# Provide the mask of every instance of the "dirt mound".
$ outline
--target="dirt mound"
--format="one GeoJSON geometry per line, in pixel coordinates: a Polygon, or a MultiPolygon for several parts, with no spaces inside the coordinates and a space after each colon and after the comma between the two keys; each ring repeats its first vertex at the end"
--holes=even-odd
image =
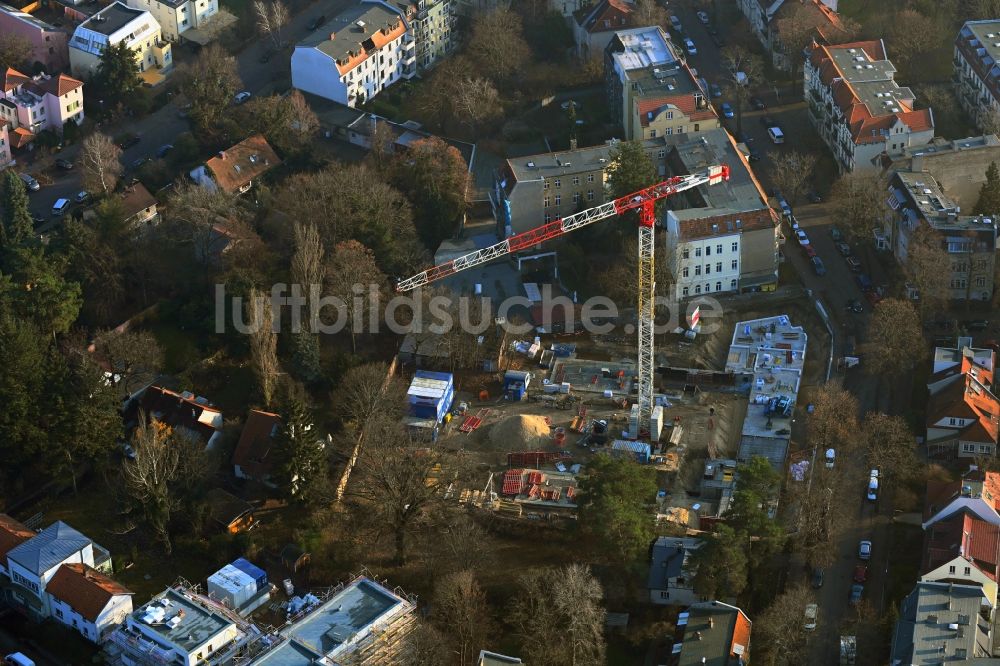
{"type": "Polygon", "coordinates": [[[551,443],[550,428],[544,417],[529,415],[511,415],[496,423],[491,429],[489,436],[491,444],[495,447],[513,451],[520,450],[534,450],[551,443]]]}

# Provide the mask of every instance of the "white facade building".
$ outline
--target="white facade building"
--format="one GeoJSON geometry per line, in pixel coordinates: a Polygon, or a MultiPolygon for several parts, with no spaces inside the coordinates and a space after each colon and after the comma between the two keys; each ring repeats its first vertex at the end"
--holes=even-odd
{"type": "Polygon", "coordinates": [[[400,11],[379,0],[363,0],[359,4],[347,9],[328,23],[329,32],[319,31],[297,45],[291,59],[292,83],[294,88],[352,107],[371,99],[387,87],[401,80],[412,78],[416,72],[415,36],[400,11]]]}
{"type": "Polygon", "coordinates": [[[6,121],[14,128],[22,128],[33,135],[45,130],[51,130],[61,134],[65,122],[82,123],[84,118],[83,97],[83,82],[63,74],[52,76],[44,74],[30,77],[9,67],[3,75],[2,88],[0,92],[0,124],[6,121]]]}
{"type": "Polygon", "coordinates": [[[75,630],[93,643],[102,643],[109,633],[122,622],[125,616],[132,611],[132,592],[95,569],[81,564],[63,564],[49,583],[47,589],[50,602],[51,618],[75,630]]]}
{"type": "Polygon", "coordinates": [[[162,41],[160,25],[149,11],[129,7],[120,2],[115,2],[92,16],[77,27],[69,44],[70,61],[73,74],[78,77],[89,77],[95,73],[100,62],[101,53],[109,44],[114,45],[124,42],[134,51],[141,72],[152,69],[169,69],[173,64],[170,43],[162,41]]]}
{"type": "Polygon", "coordinates": [[[211,17],[216,15],[219,9],[217,0],[127,0],[128,7],[149,11],[155,18],[161,27],[163,38],[171,42],[176,41],[189,29],[203,27],[211,17]]]}

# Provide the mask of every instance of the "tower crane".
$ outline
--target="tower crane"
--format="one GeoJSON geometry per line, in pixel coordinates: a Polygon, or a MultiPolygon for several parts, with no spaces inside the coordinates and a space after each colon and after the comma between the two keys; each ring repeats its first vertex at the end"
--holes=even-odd
{"type": "Polygon", "coordinates": [[[405,292],[494,260],[503,256],[525,250],[588,225],[634,210],[639,212],[638,239],[638,391],[639,423],[649,425],[653,405],[654,383],[654,339],[655,273],[654,250],[655,203],[677,193],[703,185],[713,185],[729,179],[729,166],[715,165],[694,174],[673,177],[623,197],[514,235],[494,245],[469,253],[428,269],[398,283],[395,288],[400,292],[405,292]]]}

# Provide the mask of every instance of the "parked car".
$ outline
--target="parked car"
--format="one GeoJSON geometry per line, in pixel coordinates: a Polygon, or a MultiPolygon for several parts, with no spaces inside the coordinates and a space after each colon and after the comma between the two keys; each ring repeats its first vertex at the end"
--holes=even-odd
{"type": "Polygon", "coordinates": [[[71,203],[69,199],[64,198],[60,198],[55,201],[51,212],[53,217],[60,217],[65,214],[69,207],[71,203]]]}
{"type": "Polygon", "coordinates": [[[873,288],[873,284],[870,278],[866,273],[860,273],[855,276],[855,280],[862,291],[865,292],[869,291],[873,288]]]}
{"type": "Polygon", "coordinates": [[[709,17],[707,13],[703,11],[697,11],[696,15],[699,21],[704,25],[708,25],[710,21],[709,17]]]}
{"type": "Polygon", "coordinates": [[[156,154],[157,158],[162,159],[175,147],[171,144],[164,144],[157,150],[156,154]]]}
{"type": "Polygon", "coordinates": [[[709,85],[710,93],[711,97],[718,98],[722,96],[722,92],[721,87],[714,83],[709,85]]]}
{"type": "Polygon", "coordinates": [[[811,258],[812,265],[815,272],[817,276],[825,276],[826,272],[825,266],[821,258],[817,256],[811,258]]]}
{"type": "Polygon", "coordinates": [[[865,583],[867,578],[868,570],[868,564],[858,564],[855,568],[853,576],[853,581],[856,583],[865,583]]]}
{"type": "Polygon", "coordinates": [[[748,161],[752,163],[761,160],[760,154],[755,151],[750,151],[747,156],[748,161]]]}
{"type": "Polygon", "coordinates": [[[138,144],[142,140],[139,136],[135,134],[127,134],[119,141],[118,145],[122,150],[126,150],[138,144]]]}
{"type": "Polygon", "coordinates": [[[35,662],[31,659],[20,652],[15,652],[5,656],[4,663],[7,666],[35,666],[35,662]]]}
{"type": "Polygon", "coordinates": [[[314,31],[326,23],[326,16],[322,14],[315,17],[308,22],[307,27],[308,31],[314,31]]]}
{"type": "Polygon", "coordinates": [[[63,158],[57,158],[55,161],[55,165],[59,168],[63,170],[73,170],[74,166],[73,162],[63,158]]]}
{"type": "Polygon", "coordinates": [[[830,228],[830,234],[833,241],[838,242],[843,240],[843,236],[841,232],[838,227],[834,226],[830,228]]]}
{"type": "Polygon", "coordinates": [[[731,105],[727,102],[723,102],[720,106],[720,110],[723,116],[728,119],[733,118],[735,114],[731,105]]]}
{"type": "Polygon", "coordinates": [[[811,244],[807,235],[804,230],[798,229],[800,230],[795,231],[795,236],[798,242],[802,246],[812,245],[811,244]]]}
{"type": "Polygon", "coordinates": [[[147,157],[140,157],[132,162],[129,167],[131,171],[137,171],[148,162],[151,160],[147,157]]]}
{"type": "Polygon", "coordinates": [[[669,18],[672,28],[679,33],[683,31],[682,24],[678,17],[672,14],[671,14],[669,18]]]}
{"type": "Polygon", "coordinates": [[[814,589],[818,589],[822,587],[824,583],[824,569],[818,567],[813,569],[812,576],[812,586],[814,589]]]}
{"type": "Polygon", "coordinates": [[[833,469],[835,465],[836,453],[835,448],[828,448],[825,452],[825,465],[827,469],[833,469]]]}
{"type": "Polygon", "coordinates": [[[846,257],[851,255],[852,251],[850,246],[848,243],[841,241],[835,243],[835,247],[842,256],[846,257]]]}
{"type": "Polygon", "coordinates": [[[866,497],[870,501],[874,502],[878,499],[879,485],[879,475],[877,469],[872,469],[870,473],[866,497]]]}
{"type": "Polygon", "coordinates": [[[766,104],[758,97],[754,96],[749,99],[749,103],[752,109],[757,110],[763,110],[766,108],[766,104]]]}
{"type": "Polygon", "coordinates": [[[854,584],[851,588],[849,597],[849,601],[851,605],[856,605],[860,603],[863,594],[864,586],[860,584],[854,584]]]}
{"type": "Polygon", "coordinates": [[[869,540],[862,540],[859,544],[858,556],[861,560],[866,561],[871,560],[872,546],[872,542],[869,540]]]}
{"type": "Polygon", "coordinates": [[[40,186],[38,182],[34,177],[27,173],[22,173],[18,175],[24,184],[27,190],[34,192],[39,190],[40,186]]]}
{"type": "Polygon", "coordinates": [[[84,203],[90,199],[90,194],[86,191],[80,191],[75,195],[74,199],[76,203],[84,203]]]}
{"type": "Polygon", "coordinates": [[[235,95],[233,100],[234,104],[238,105],[242,104],[251,98],[252,94],[248,91],[241,91],[235,95]]]}
{"type": "Polygon", "coordinates": [[[807,631],[812,631],[816,629],[818,610],[818,604],[812,603],[805,606],[803,628],[807,631]]]}
{"type": "Polygon", "coordinates": [[[781,128],[777,127],[769,127],[767,131],[769,137],[774,144],[783,144],[785,140],[785,136],[781,128]]]}
{"type": "Polygon", "coordinates": [[[850,312],[858,314],[862,313],[864,309],[862,302],[856,299],[850,299],[844,308],[850,312]]]}
{"type": "Polygon", "coordinates": [[[31,215],[34,225],[43,224],[49,220],[43,215],[39,213],[32,213],[31,215]]]}
{"type": "Polygon", "coordinates": [[[848,256],[845,260],[849,268],[853,272],[859,272],[861,269],[861,262],[857,257],[853,256],[848,256]]]}
{"type": "Polygon", "coordinates": [[[871,304],[873,306],[877,305],[885,297],[885,288],[882,286],[875,286],[870,290],[865,292],[865,296],[871,304]]]}
{"type": "Polygon", "coordinates": [[[688,55],[694,56],[698,54],[698,52],[695,44],[690,38],[686,37],[683,40],[685,49],[688,55]]]}
{"type": "Polygon", "coordinates": [[[811,259],[818,256],[815,250],[811,245],[802,246],[803,250],[807,258],[811,259]]]}

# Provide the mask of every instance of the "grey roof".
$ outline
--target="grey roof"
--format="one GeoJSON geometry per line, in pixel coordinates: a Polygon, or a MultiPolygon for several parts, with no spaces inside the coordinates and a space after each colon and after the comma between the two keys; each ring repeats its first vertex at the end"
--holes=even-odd
{"type": "Polygon", "coordinates": [[[168,588],[164,592],[132,612],[133,623],[154,631],[169,644],[177,646],[187,651],[201,645],[221,632],[234,623],[222,614],[196,601],[192,598],[173,588],[168,588]],[[178,611],[184,611],[181,621],[171,629],[166,622],[151,625],[143,622],[142,618],[150,606],[163,605],[166,600],[166,620],[179,615],[178,611]]]}
{"type": "Polygon", "coordinates": [[[559,152],[545,153],[508,159],[507,162],[517,181],[527,181],[545,178],[565,177],[601,169],[606,165],[614,145],[609,143],[559,152]]]}
{"type": "Polygon", "coordinates": [[[49,31],[55,31],[58,29],[51,25],[23,11],[3,3],[0,3],[0,12],[7,14],[21,21],[32,25],[42,30],[49,31]]]}
{"type": "Polygon", "coordinates": [[[37,575],[40,575],[61,563],[73,554],[83,550],[93,543],[90,539],[62,521],[57,521],[34,537],[16,547],[8,552],[8,558],[37,575]]]}
{"type": "Polygon", "coordinates": [[[287,639],[278,646],[270,650],[250,663],[250,666],[310,666],[317,663],[323,656],[293,640],[287,639]]]}
{"type": "MultiPolygon", "coordinates": [[[[717,601],[694,604],[678,618],[677,631],[680,636],[681,649],[676,663],[680,666],[691,666],[705,664],[709,666],[734,666],[740,661],[730,657],[730,647],[734,639],[740,612],[739,608],[717,601]]],[[[748,646],[744,645],[742,649],[744,658],[748,646]]]]}
{"type": "Polygon", "coordinates": [[[909,88],[899,86],[893,79],[896,69],[889,60],[874,60],[869,58],[882,54],[869,54],[861,48],[849,47],[827,47],[834,62],[861,102],[865,104],[872,116],[878,116],[893,112],[905,111],[905,107],[910,107],[915,96],[909,88]]]}
{"type": "Polygon", "coordinates": [[[400,13],[394,9],[378,2],[362,2],[348,8],[330,20],[326,25],[299,42],[298,47],[314,47],[336,60],[349,58],[349,51],[359,51],[363,43],[388,24],[394,24],[402,19],[400,13]],[[357,27],[358,20],[364,23],[363,27],[357,27]]]}
{"type": "Polygon", "coordinates": [[[944,192],[935,178],[925,171],[917,173],[900,171],[896,174],[902,190],[892,192],[902,205],[911,210],[916,210],[934,228],[942,230],[960,230],[989,231],[991,235],[996,235],[996,220],[989,217],[966,215],[961,214],[961,207],[944,192]]]}
{"type": "Polygon", "coordinates": [[[989,71],[1000,59],[1000,20],[996,19],[969,21],[964,24],[959,33],[959,38],[970,36],[977,40],[978,44],[970,44],[971,50],[975,50],[981,61],[985,71],[989,71]]]}
{"type": "Polygon", "coordinates": [[[120,2],[115,2],[91,17],[81,25],[94,32],[109,36],[124,27],[143,14],[145,10],[128,7],[120,2]]]}
{"type": "Polygon", "coordinates": [[[668,580],[682,575],[686,558],[688,552],[697,549],[702,544],[698,539],[660,536],[652,547],[651,558],[647,581],[647,588],[665,590],[668,586],[668,580]]]}
{"type": "Polygon", "coordinates": [[[990,630],[989,624],[979,616],[980,608],[990,606],[981,587],[938,582],[918,582],[913,590],[903,601],[893,640],[891,657],[893,662],[916,666],[954,662],[989,656],[991,651],[990,630]]]}
{"type": "Polygon", "coordinates": [[[515,664],[523,664],[522,660],[516,657],[512,657],[492,652],[486,650],[482,650],[479,656],[479,660],[477,666],[501,666],[515,664]]]}
{"type": "MultiPolygon", "coordinates": [[[[678,161],[682,165],[684,173],[692,173],[713,165],[726,164],[731,168],[729,181],[710,186],[702,186],[696,189],[707,207],[717,209],[713,214],[723,214],[728,211],[739,212],[768,208],[751,172],[743,158],[738,154],[736,146],[727,131],[721,127],[699,132],[662,137],[668,147],[673,146],[672,157],[668,162],[672,172],[676,170],[678,161]]],[[[707,216],[703,208],[675,211],[677,219],[699,218],[707,216]]]]}

